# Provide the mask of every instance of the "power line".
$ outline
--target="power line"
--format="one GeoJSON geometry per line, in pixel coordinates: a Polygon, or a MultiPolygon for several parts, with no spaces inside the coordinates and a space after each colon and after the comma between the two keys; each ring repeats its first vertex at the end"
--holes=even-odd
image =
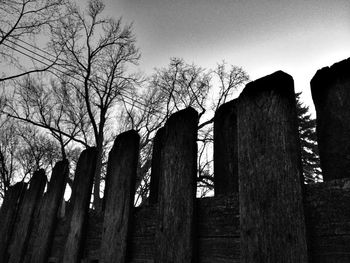
{"type": "MultiPolygon", "coordinates": [[[[49,69],[50,68],[52,68],[65,75],[76,80],[85,84],[85,82],[84,81],[73,76],[69,75],[65,72],[57,68],[53,65],[57,62],[49,59],[19,44],[10,40],[6,39],[9,42],[19,47],[32,53],[33,54],[38,56],[52,63],[51,65],[36,58],[22,51],[8,45],[4,43],[3,44],[9,48],[14,50],[38,62],[47,66],[48,68],[48,71],[58,77],[59,77],[57,74],[50,70],[49,69]]],[[[148,106],[145,104],[133,99],[120,90],[119,92],[120,94],[129,100],[133,102],[131,103],[127,101],[124,102],[129,105],[137,108],[141,110],[145,110],[140,107],[134,104],[133,103],[135,103],[147,108],[148,106]]],[[[59,66],[66,70],[70,70],[65,67],[61,65],[57,64],[57,66],[59,66]]],[[[21,41],[30,46],[34,47],[36,47],[22,40],[21,41]]],[[[102,85],[93,81],[89,79],[90,82],[94,84],[102,85]]],[[[45,53],[47,53],[47,52],[40,49],[41,48],[35,48],[45,53]]],[[[152,113],[149,111],[148,113],[156,116],[156,114],[152,113]]],[[[165,114],[159,111],[157,112],[160,114],[165,115],[165,114]]],[[[55,57],[57,59],[63,61],[62,59],[59,59],[55,57]]],[[[102,78],[96,77],[100,80],[102,78]]],[[[52,55],[50,54],[50,56],[54,56],[52,55]]]]}
{"type": "MultiPolygon", "coordinates": [[[[54,58],[56,59],[54,60],[59,60],[65,63],[67,62],[63,60],[57,57],[56,57],[48,52],[27,42],[23,40],[19,39],[16,39],[23,43],[44,53],[54,58]]],[[[54,61],[49,59],[48,58],[36,53],[36,52],[29,50],[15,42],[11,41],[7,39],[7,41],[8,41],[29,51],[34,54],[39,56],[51,62],[52,63],[54,63],[54,61]]],[[[141,105],[145,107],[149,107],[148,106],[144,104],[129,97],[128,98],[125,94],[122,96],[125,96],[132,101],[141,105]]],[[[69,69],[61,65],[57,65],[67,70],[69,70],[69,69]]],[[[95,77],[98,79],[104,81],[101,77],[97,76],[95,77]]],[[[95,82],[89,79],[89,81],[95,84],[96,84],[95,82]]],[[[60,72],[62,73],[67,75],[66,73],[60,72]]],[[[164,115],[166,115],[160,112],[158,112],[164,115]]],[[[70,77],[72,77],[71,75],[70,77]]],[[[99,84],[98,82],[97,84],[99,84]]]]}
{"type": "MultiPolygon", "coordinates": [[[[47,58],[41,55],[15,42],[5,39],[8,41],[15,45],[16,45],[40,57],[52,63],[53,64],[56,62],[47,58]]],[[[22,40],[19,40],[23,43],[31,47],[35,48],[44,53],[49,55],[57,60],[60,60],[66,63],[66,61],[54,56],[46,51],[35,46],[22,40]]],[[[141,102],[130,97],[123,92],[123,94],[122,95],[122,91],[119,91],[120,94],[128,99],[133,102],[143,106],[144,107],[149,107],[145,104],[141,102]]],[[[65,75],[81,82],[85,84],[83,80],[77,79],[77,78],[67,74],[67,73],[57,69],[58,68],[52,67],[55,69],[65,75]]],[[[131,104],[127,102],[130,106],[134,106],[142,111],[143,109],[133,104],[131,104]]],[[[90,79],[87,80],[91,82],[91,83],[101,85],[102,87],[102,84],[101,84],[97,82],[97,83],[90,79]]],[[[71,70],[64,66],[57,64],[57,66],[61,67],[66,70],[71,70]]],[[[160,114],[165,116],[167,115],[159,111],[156,111],[160,114]]],[[[104,81],[101,77],[96,76],[97,79],[104,81]]],[[[36,59],[37,62],[43,63],[43,62],[36,59]]],[[[149,113],[155,115],[154,113],[150,113],[150,110],[149,113]]],[[[49,71],[52,73],[54,72],[49,71]]]]}
{"type": "MultiPolygon", "coordinates": [[[[50,53],[45,50],[42,49],[25,41],[21,39],[15,39],[27,45],[44,53],[50,56],[55,59],[59,60],[65,63],[67,62],[65,61],[64,60],[57,57],[56,57],[50,53]]],[[[101,77],[96,76],[97,79],[104,80],[100,78],[101,77]]],[[[166,116],[166,114],[159,112],[160,113],[165,116],[166,116]]],[[[32,53],[36,54],[35,52],[31,51],[32,53]]],[[[46,57],[42,57],[44,58],[48,60],[46,57]]],[[[62,65],[58,65],[60,66],[64,68],[62,65]]],[[[94,81],[90,80],[88,80],[92,82],[94,81]]],[[[164,89],[162,86],[161,89],[164,89]]],[[[17,45],[19,44],[15,43],[13,44],[17,44],[17,45]]],[[[7,41],[9,41],[8,38],[7,41]]],[[[137,100],[136,102],[138,103],[137,100]]],[[[166,89],[165,90],[166,92],[166,89]]]]}
{"type": "MultiPolygon", "coordinates": [[[[66,63],[67,62],[63,60],[54,56],[46,51],[31,44],[23,40],[21,40],[19,41],[44,53],[56,59],[56,60],[60,60],[66,63]]],[[[7,39],[7,41],[11,42],[11,43],[20,47],[34,54],[39,56],[44,59],[50,61],[51,63],[55,63],[55,61],[49,59],[33,51],[28,49],[17,43],[7,39]]],[[[129,97],[124,93],[123,95],[121,90],[119,93],[133,102],[143,106],[147,108],[148,107],[147,105],[140,102],[129,97]]],[[[60,71],[61,73],[73,78],[77,80],[77,79],[72,76],[69,75],[64,72],[60,71]]],[[[57,65],[67,70],[69,70],[69,69],[61,65],[57,65]]],[[[163,113],[159,111],[158,111],[159,114],[166,116],[167,115],[163,113]]],[[[144,110],[134,105],[132,105],[129,103],[127,103],[131,106],[135,106],[141,110],[144,110]]],[[[95,77],[98,79],[104,81],[103,79],[97,76],[95,77]]],[[[89,81],[95,84],[97,83],[90,79],[89,80],[89,81]]],[[[78,80],[82,82],[84,81],[80,80],[78,80]]]]}
{"type": "MultiPolygon", "coordinates": [[[[46,60],[53,64],[57,63],[55,62],[58,60],[64,61],[61,59],[59,59],[59,58],[52,55],[55,59],[55,60],[48,59],[48,58],[29,49],[13,41],[6,39],[6,41],[7,41],[18,47],[19,47],[35,55],[40,57],[41,58],[46,60]]],[[[70,70],[69,69],[59,64],[55,64],[58,66],[61,67],[66,70],[70,70]]],[[[26,43],[27,45],[34,46],[30,44],[23,41],[20,41],[26,43]]],[[[64,72],[60,71],[61,73],[65,74],[64,72]]],[[[42,63],[41,60],[40,63],[42,63]]]]}
{"type": "MultiPolygon", "coordinates": [[[[56,58],[55,56],[45,50],[42,49],[23,40],[21,39],[16,39],[16,40],[21,42],[29,46],[42,52],[46,54],[47,55],[52,56],[50,57],[56,58]]],[[[7,41],[9,41],[8,38],[7,41]]]]}

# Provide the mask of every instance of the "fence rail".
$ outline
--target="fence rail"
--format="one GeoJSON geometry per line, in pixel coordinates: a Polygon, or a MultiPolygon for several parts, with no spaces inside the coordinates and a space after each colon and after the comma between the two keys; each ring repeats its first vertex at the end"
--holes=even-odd
{"type": "Polygon", "coordinates": [[[95,147],[82,152],[77,165],[71,199],[64,217],[58,216],[68,173],[68,161],[57,162],[45,193],[46,176],[42,170],[35,173],[29,184],[19,183],[10,188],[0,211],[0,262],[73,262],[123,262],[190,263],[194,262],[213,263],[240,262],[244,263],[277,262],[350,262],[350,71],[350,58],[330,67],[319,70],[311,81],[311,89],[317,112],[317,132],[319,139],[321,164],[324,174],[324,183],[303,185],[293,79],[286,73],[279,71],[248,84],[238,98],[221,106],[216,113],[214,120],[214,179],[215,197],[196,199],[196,167],[198,114],[194,109],[188,108],[173,114],[155,136],[152,165],[151,190],[148,204],[137,208],[133,207],[139,143],[139,136],[134,130],[118,135],[109,154],[103,212],[99,213],[89,209],[96,155],[95,147]]]}

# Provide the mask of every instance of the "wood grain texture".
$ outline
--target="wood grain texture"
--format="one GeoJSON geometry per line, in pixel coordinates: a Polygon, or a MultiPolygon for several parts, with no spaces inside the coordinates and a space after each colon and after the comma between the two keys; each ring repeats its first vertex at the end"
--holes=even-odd
{"type": "Polygon", "coordinates": [[[316,121],[318,126],[316,127],[317,133],[320,159],[323,176],[324,181],[341,178],[350,177],[350,121],[349,123],[350,115],[350,58],[335,64],[330,67],[319,69],[311,81],[311,88],[312,96],[315,106],[317,117],[316,121]]]}
{"type": "Polygon", "coordinates": [[[50,181],[48,185],[48,189],[45,195],[41,204],[39,213],[39,217],[37,221],[37,225],[35,226],[36,232],[32,233],[33,237],[32,240],[33,244],[32,253],[27,255],[26,262],[39,263],[46,263],[50,252],[53,236],[57,221],[58,217],[57,216],[59,208],[63,199],[64,192],[67,178],[69,173],[69,164],[67,160],[65,160],[57,163],[54,168],[52,174],[50,181]]]}
{"type": "Polygon", "coordinates": [[[13,231],[19,207],[22,201],[23,195],[27,188],[27,184],[22,182],[14,184],[14,186],[10,186],[1,207],[0,214],[0,262],[5,262],[7,255],[7,250],[13,231]]]}
{"type": "Polygon", "coordinates": [[[127,261],[127,244],[130,227],[135,191],[135,185],[139,151],[139,142],[140,138],[136,131],[132,130],[117,136],[112,149],[109,155],[106,179],[105,206],[101,245],[100,256],[100,262],[105,263],[116,262],[123,263],[127,261]]]}
{"type": "Polygon", "coordinates": [[[238,182],[238,157],[237,150],[238,152],[237,129],[237,99],[221,105],[215,114],[214,123],[214,185],[215,195],[226,194],[230,194],[234,192],[238,192],[239,185],[238,182]]]}
{"type": "Polygon", "coordinates": [[[154,204],[158,202],[159,182],[161,166],[162,161],[161,160],[161,152],[163,148],[164,132],[164,128],[160,128],[157,132],[154,138],[153,143],[152,159],[151,168],[150,190],[150,192],[148,200],[149,204],[154,204]]]}
{"type": "Polygon", "coordinates": [[[18,215],[15,226],[14,230],[8,250],[8,261],[4,262],[18,263],[22,262],[24,258],[31,233],[33,225],[34,219],[34,213],[39,203],[40,198],[42,197],[43,193],[46,183],[46,177],[45,172],[42,168],[34,173],[30,183],[29,189],[25,192],[22,203],[19,208],[18,215]]]}
{"type": "Polygon", "coordinates": [[[239,97],[238,114],[238,138],[240,215],[241,229],[241,263],[247,263],[304,262],[308,261],[307,251],[306,234],[301,185],[301,164],[299,140],[297,126],[296,106],[293,81],[292,77],[281,71],[279,71],[248,84],[239,97]]]}
{"type": "MultiPolygon", "coordinates": [[[[319,263],[349,262],[350,248],[350,179],[342,179],[313,185],[305,185],[305,201],[307,224],[309,234],[310,254],[310,262],[319,263]]],[[[196,237],[198,262],[225,263],[240,262],[239,211],[238,194],[199,199],[196,200],[197,204],[197,233],[196,237]]],[[[154,263],[155,245],[155,231],[157,224],[157,205],[152,205],[134,209],[134,222],[130,237],[130,252],[132,256],[129,262],[136,263],[154,263]]],[[[87,242],[84,251],[86,261],[99,259],[99,251],[101,239],[103,216],[94,211],[90,211],[87,235],[87,242]]],[[[58,259],[65,241],[64,237],[68,227],[64,220],[60,220],[57,227],[51,254],[51,259],[58,259]]]]}
{"type": "Polygon", "coordinates": [[[72,195],[71,211],[68,216],[68,225],[69,225],[67,238],[65,242],[62,262],[67,263],[79,263],[82,256],[83,245],[86,226],[91,194],[92,191],[94,174],[96,163],[96,147],[85,149],[80,156],[77,165],[73,184],[72,195]]]}
{"type": "Polygon", "coordinates": [[[197,137],[198,115],[196,111],[191,108],[187,108],[172,115],[167,122],[165,126],[164,145],[161,155],[162,164],[161,165],[159,194],[158,198],[159,208],[158,220],[156,234],[156,247],[155,262],[164,263],[171,262],[188,263],[195,262],[196,258],[194,237],[195,239],[195,209],[196,187],[196,166],[197,148],[196,141],[197,137]]]}
{"type": "Polygon", "coordinates": [[[309,237],[310,262],[317,263],[346,262],[350,262],[350,182],[350,178],[340,179],[318,184],[308,185],[306,189],[305,204],[305,209],[307,221],[307,226],[309,237]]]}

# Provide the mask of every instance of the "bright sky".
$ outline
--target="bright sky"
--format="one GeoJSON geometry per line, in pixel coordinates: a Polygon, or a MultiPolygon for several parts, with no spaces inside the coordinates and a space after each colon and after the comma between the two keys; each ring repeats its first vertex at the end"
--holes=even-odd
{"type": "Polygon", "coordinates": [[[135,35],[142,54],[141,69],[147,73],[151,73],[154,67],[167,66],[170,57],[183,57],[187,63],[194,63],[203,67],[212,68],[224,59],[228,64],[242,66],[253,80],[281,69],[294,77],[296,91],[304,91],[304,100],[312,105],[309,84],[311,78],[319,68],[331,65],[350,56],[350,0],[344,0],[235,0],[106,0],[106,8],[108,15],[115,17],[122,16],[125,23],[133,22],[135,35]]]}

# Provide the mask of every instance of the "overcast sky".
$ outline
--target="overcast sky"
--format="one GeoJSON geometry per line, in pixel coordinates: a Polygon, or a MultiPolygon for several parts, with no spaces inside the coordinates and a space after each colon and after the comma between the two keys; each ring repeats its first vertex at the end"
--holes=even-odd
{"type": "Polygon", "coordinates": [[[305,91],[305,100],[310,103],[309,83],[316,70],[321,67],[330,65],[340,60],[350,57],[350,0],[344,0],[257,0],[253,1],[249,0],[107,0],[106,5],[107,14],[116,18],[122,15],[124,22],[133,22],[135,35],[142,54],[141,67],[146,73],[150,73],[154,67],[166,66],[170,57],[182,57],[189,63],[194,63],[207,68],[215,67],[216,63],[224,60],[230,64],[241,66],[245,69],[253,80],[280,69],[292,75],[295,81],[296,91],[305,91]]]}

